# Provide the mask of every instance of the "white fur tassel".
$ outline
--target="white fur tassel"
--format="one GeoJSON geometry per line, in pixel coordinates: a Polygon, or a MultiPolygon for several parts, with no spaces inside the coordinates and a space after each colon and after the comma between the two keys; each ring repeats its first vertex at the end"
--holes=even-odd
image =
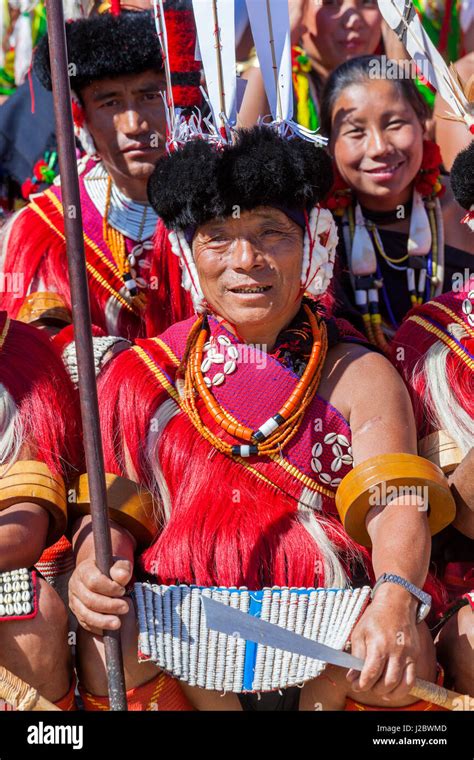
{"type": "MultiPolygon", "coordinates": [[[[428,350],[425,355],[415,367],[413,373],[415,378],[420,372],[424,373],[426,390],[425,407],[429,412],[434,429],[446,430],[464,456],[468,453],[472,447],[474,438],[474,421],[461,405],[452,389],[448,379],[448,373],[446,365],[451,349],[438,339],[428,350]]],[[[460,341],[469,335],[462,326],[452,322],[447,328],[447,332],[460,341]]]]}
{"type": "Polygon", "coordinates": [[[170,231],[169,236],[172,252],[180,258],[182,266],[182,285],[184,289],[190,293],[196,311],[201,314],[204,309],[204,295],[201,288],[198,275],[191,248],[188,243],[183,232],[170,231]]]}
{"type": "Polygon", "coordinates": [[[303,261],[301,283],[306,292],[316,296],[322,295],[327,289],[332,278],[338,238],[336,224],[330,211],[317,206],[310,212],[309,223],[309,230],[305,231],[303,261]],[[320,241],[328,237],[324,245],[320,241]]]}
{"type": "Polygon", "coordinates": [[[0,465],[13,464],[17,460],[23,441],[23,428],[17,406],[13,398],[4,385],[0,383],[0,465]]]}
{"type": "Polygon", "coordinates": [[[298,506],[298,520],[315,542],[322,557],[323,568],[315,568],[315,575],[324,573],[324,587],[329,588],[346,588],[348,584],[348,578],[340,561],[335,547],[324,529],[324,519],[320,513],[317,517],[314,512],[321,509],[321,495],[305,487],[302,492],[298,506]]]}

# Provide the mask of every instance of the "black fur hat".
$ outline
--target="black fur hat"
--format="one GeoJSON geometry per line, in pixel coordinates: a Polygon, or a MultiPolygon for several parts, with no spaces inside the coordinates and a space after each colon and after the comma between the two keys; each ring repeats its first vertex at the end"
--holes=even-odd
{"type": "Polygon", "coordinates": [[[474,142],[471,142],[469,146],[458,154],[453,164],[450,175],[451,186],[455,197],[458,203],[464,208],[468,210],[474,203],[474,142]]]}
{"type": "MultiPolygon", "coordinates": [[[[69,66],[72,73],[70,77],[71,89],[79,95],[81,88],[96,80],[128,74],[139,73],[149,70],[161,71],[163,67],[160,45],[151,13],[147,12],[123,12],[116,16],[109,13],[69,22],[65,24],[69,66]]],[[[33,64],[35,72],[46,89],[52,90],[48,38],[46,34],[40,41],[35,51],[33,64]]]]}
{"type": "Polygon", "coordinates": [[[181,149],[159,160],[148,184],[148,196],[151,204],[169,229],[181,229],[199,226],[212,219],[231,215],[237,206],[242,210],[249,210],[261,205],[274,206],[297,210],[309,210],[327,194],[332,184],[331,160],[324,150],[307,141],[297,138],[288,140],[280,136],[271,128],[260,126],[240,132],[236,143],[219,150],[204,140],[192,140],[181,149]]]}

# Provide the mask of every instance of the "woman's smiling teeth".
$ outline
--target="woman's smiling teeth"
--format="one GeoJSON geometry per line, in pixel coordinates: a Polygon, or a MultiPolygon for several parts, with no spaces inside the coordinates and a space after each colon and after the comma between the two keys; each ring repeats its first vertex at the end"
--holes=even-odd
{"type": "Polygon", "coordinates": [[[396,163],[391,165],[382,166],[370,169],[364,169],[363,171],[372,175],[390,175],[394,174],[397,169],[405,163],[404,158],[396,163]]]}

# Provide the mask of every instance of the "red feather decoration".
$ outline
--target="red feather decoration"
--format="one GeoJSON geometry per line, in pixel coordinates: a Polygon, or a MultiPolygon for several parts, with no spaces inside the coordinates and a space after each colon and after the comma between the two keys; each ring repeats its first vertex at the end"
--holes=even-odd
{"type": "Polygon", "coordinates": [[[115,16],[119,16],[121,11],[121,5],[120,0],[111,0],[111,11],[110,9],[111,14],[115,16]]]}

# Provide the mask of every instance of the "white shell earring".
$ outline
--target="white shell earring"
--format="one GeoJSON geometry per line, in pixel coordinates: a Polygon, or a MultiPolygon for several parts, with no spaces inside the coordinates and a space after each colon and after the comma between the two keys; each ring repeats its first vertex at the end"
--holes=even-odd
{"type": "Polygon", "coordinates": [[[376,256],[372,241],[367,229],[363,215],[359,204],[357,203],[355,210],[355,229],[351,252],[351,271],[354,276],[367,276],[375,273],[377,268],[376,256]]]}
{"type": "Polygon", "coordinates": [[[423,200],[419,192],[414,189],[412,210],[410,220],[409,236],[407,249],[409,256],[420,256],[428,254],[431,248],[432,242],[432,236],[428,217],[423,200]]]}

